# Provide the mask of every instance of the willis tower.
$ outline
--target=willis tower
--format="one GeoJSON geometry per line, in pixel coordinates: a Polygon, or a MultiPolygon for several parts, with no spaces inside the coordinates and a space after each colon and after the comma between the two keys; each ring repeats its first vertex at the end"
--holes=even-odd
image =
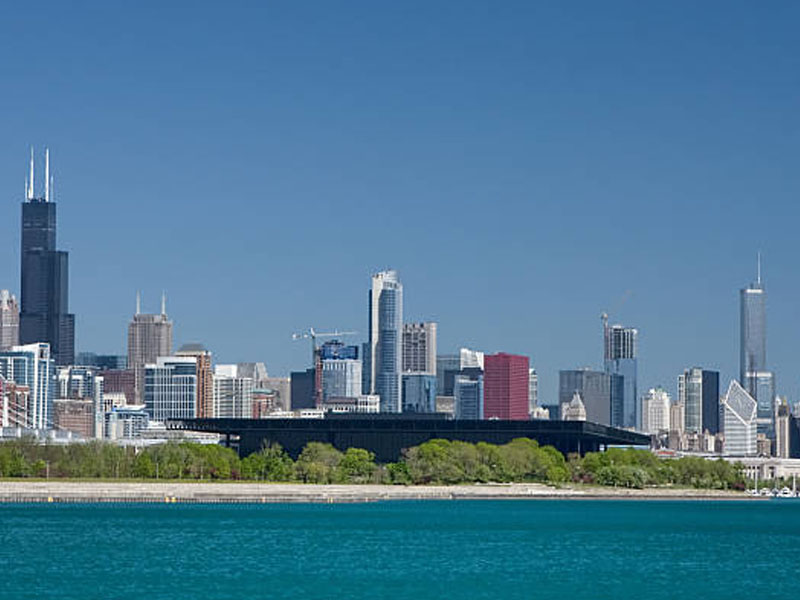
{"type": "Polygon", "coordinates": [[[68,252],[56,250],[56,205],[52,200],[52,181],[49,171],[49,150],[45,154],[45,195],[36,197],[34,183],[34,157],[31,149],[30,175],[26,187],[26,198],[22,205],[21,262],[21,302],[19,335],[21,344],[29,344],[37,342],[46,342],[50,344],[51,354],[57,365],[74,364],[74,315],[68,313],[68,252]]]}

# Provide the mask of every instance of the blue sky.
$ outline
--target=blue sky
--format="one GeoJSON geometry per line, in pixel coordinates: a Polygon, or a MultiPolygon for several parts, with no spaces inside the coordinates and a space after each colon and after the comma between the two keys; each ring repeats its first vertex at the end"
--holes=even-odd
{"type": "Polygon", "coordinates": [[[406,320],[437,320],[441,352],[466,347],[529,354],[540,371],[543,401],[555,397],[558,369],[601,364],[600,313],[640,329],[640,389],[660,383],[674,394],[676,373],[691,364],[720,369],[726,381],[738,371],[738,289],[755,277],[755,252],[763,252],[769,321],[768,363],[776,371],[779,391],[798,399],[797,352],[800,275],[796,267],[800,69],[799,7],[794,3],[710,2],[502,2],[197,3],[182,5],[108,3],[18,3],[0,8],[0,191],[0,286],[18,292],[19,213],[29,145],[50,146],[59,212],[59,244],[71,253],[71,307],[77,316],[77,349],[122,354],[136,289],[143,290],[145,308],[154,311],[165,288],[178,343],[202,340],[221,362],[263,360],[274,375],[306,366],[308,345],[291,341],[291,332],[309,327],[366,330],[366,300],[371,272],[396,267],[405,285],[406,320]]]}

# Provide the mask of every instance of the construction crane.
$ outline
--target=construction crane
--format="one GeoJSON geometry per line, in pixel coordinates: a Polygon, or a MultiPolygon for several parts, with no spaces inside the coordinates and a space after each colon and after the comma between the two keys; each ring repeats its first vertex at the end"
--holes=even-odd
{"type": "Polygon", "coordinates": [[[319,408],[322,402],[322,373],[321,354],[317,342],[317,338],[334,338],[352,335],[359,333],[355,331],[340,331],[336,330],[332,332],[317,332],[313,327],[309,327],[308,331],[292,334],[292,340],[311,339],[312,355],[312,364],[314,368],[314,394],[313,394],[315,406],[319,408]]]}

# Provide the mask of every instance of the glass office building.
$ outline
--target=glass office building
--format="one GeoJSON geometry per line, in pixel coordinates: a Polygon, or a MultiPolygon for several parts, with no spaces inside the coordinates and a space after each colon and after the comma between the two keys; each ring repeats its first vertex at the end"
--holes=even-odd
{"type": "Polygon", "coordinates": [[[604,361],[605,371],[610,374],[622,376],[622,406],[613,408],[611,425],[616,427],[635,428],[640,427],[640,412],[638,404],[637,371],[638,337],[638,330],[618,325],[609,327],[604,314],[604,361]]]}
{"type": "Polygon", "coordinates": [[[774,440],[775,400],[776,392],[774,375],[767,367],[766,342],[766,292],[761,281],[760,256],[756,281],[740,291],[740,384],[757,403],[757,430],[774,440]]]}
{"type": "MultiPolygon", "coordinates": [[[[33,155],[31,161],[31,171],[26,200],[22,204],[21,237],[21,290],[19,324],[19,339],[21,345],[43,342],[50,346],[51,355],[57,365],[74,364],[74,315],[69,313],[68,302],[68,282],[69,258],[67,252],[56,250],[56,204],[51,201],[48,180],[44,196],[38,198],[33,192],[33,155]]],[[[49,159],[45,171],[49,173],[49,159]]]]}
{"type": "Polygon", "coordinates": [[[365,361],[369,368],[369,374],[364,377],[368,387],[362,390],[366,394],[374,394],[380,396],[380,412],[401,413],[402,363],[403,288],[398,278],[396,271],[390,270],[378,273],[372,277],[372,287],[369,294],[369,305],[368,340],[365,356],[365,361]]]}

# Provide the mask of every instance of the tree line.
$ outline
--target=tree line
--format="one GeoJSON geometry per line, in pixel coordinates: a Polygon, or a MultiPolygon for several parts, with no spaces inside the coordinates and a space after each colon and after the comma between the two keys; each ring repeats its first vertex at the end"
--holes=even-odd
{"type": "Polygon", "coordinates": [[[503,482],[538,482],[552,484],[578,483],[635,488],[669,485],[713,489],[745,489],[745,481],[741,465],[721,460],[707,460],[697,457],[662,459],[646,450],[612,448],[604,452],[565,456],[551,446],[541,446],[534,440],[520,438],[503,445],[434,439],[406,450],[399,461],[387,464],[376,463],[374,454],[364,449],[350,448],[343,452],[329,444],[314,442],[308,443],[295,461],[278,444],[267,444],[261,450],[242,459],[231,449],[216,445],[174,442],[137,449],[96,441],[80,444],[58,445],[38,444],[33,440],[22,439],[0,443],[0,477],[13,478],[138,479],[249,481],[325,483],[375,483],[411,485],[503,482]]]}

